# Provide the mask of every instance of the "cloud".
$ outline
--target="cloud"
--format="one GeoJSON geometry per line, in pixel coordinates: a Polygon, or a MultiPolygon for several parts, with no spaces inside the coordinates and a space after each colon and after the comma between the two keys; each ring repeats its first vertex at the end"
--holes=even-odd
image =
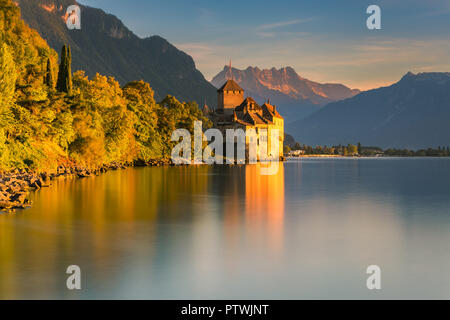
{"type": "Polygon", "coordinates": [[[287,37],[304,36],[310,34],[306,32],[294,32],[282,31],[278,30],[286,27],[300,24],[315,20],[312,16],[308,18],[298,19],[278,22],[269,24],[265,24],[257,26],[254,30],[255,30],[257,36],[261,38],[287,37]]]}
{"type": "Polygon", "coordinates": [[[283,32],[257,32],[257,35],[262,38],[266,38],[283,37],[302,37],[311,35],[311,33],[309,32],[287,32],[281,31],[283,32]]]}
{"type": "Polygon", "coordinates": [[[315,18],[311,17],[308,18],[298,19],[286,21],[284,21],[268,24],[264,24],[257,27],[256,30],[261,30],[259,31],[266,30],[270,30],[299,24],[309,22],[315,20],[315,18]]]}
{"type": "Polygon", "coordinates": [[[208,80],[213,78],[231,58],[236,68],[244,69],[251,65],[265,68],[291,66],[302,76],[314,81],[328,83],[342,83],[351,87],[365,90],[391,84],[397,81],[408,71],[416,72],[433,71],[449,72],[450,68],[449,54],[450,50],[450,39],[436,38],[413,39],[394,37],[386,37],[359,39],[334,39],[323,36],[310,35],[296,40],[276,37],[264,42],[248,42],[237,45],[227,45],[223,43],[176,43],[178,47],[192,55],[198,66],[208,80]]]}

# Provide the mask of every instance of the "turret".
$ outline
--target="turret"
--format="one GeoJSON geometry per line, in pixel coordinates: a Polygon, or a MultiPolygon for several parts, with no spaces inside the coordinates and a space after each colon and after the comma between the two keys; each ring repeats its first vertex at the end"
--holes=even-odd
{"type": "Polygon", "coordinates": [[[244,90],[233,80],[228,80],[218,91],[218,111],[227,114],[232,114],[235,108],[241,104],[244,100],[244,90]]]}

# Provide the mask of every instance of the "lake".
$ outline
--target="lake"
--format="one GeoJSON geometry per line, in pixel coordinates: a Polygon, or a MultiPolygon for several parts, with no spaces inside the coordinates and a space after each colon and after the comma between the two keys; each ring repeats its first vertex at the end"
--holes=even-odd
{"type": "Polygon", "coordinates": [[[450,298],[450,158],[410,158],[344,159],[294,159],[281,164],[277,174],[272,176],[261,176],[259,165],[133,168],[84,179],[55,180],[52,187],[32,193],[33,208],[13,214],[0,214],[0,299],[311,299],[341,299],[450,298]],[[66,287],[66,267],[78,264],[82,273],[82,291],[69,291],[66,287]],[[377,264],[381,269],[382,290],[368,290],[366,286],[366,268],[377,264]]]}

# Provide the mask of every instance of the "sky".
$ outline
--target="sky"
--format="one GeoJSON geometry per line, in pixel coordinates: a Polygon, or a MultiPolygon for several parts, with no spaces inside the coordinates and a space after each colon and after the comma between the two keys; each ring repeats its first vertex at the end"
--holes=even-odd
{"type": "Polygon", "coordinates": [[[209,81],[232,60],[233,67],[240,69],[255,66],[261,68],[278,68],[290,66],[302,77],[322,83],[342,83],[350,87],[365,90],[392,84],[408,72],[450,72],[450,0],[309,0],[278,0],[274,1],[258,0],[225,1],[207,0],[78,0],[83,4],[99,8],[120,18],[128,28],[142,38],[158,34],[193,57],[199,69],[209,81]],[[369,30],[366,25],[368,5],[377,4],[381,9],[381,30],[369,30]]]}

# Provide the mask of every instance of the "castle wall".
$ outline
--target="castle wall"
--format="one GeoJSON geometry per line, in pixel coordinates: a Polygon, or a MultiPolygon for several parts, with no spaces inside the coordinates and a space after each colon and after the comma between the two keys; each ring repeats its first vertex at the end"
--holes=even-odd
{"type": "Polygon", "coordinates": [[[218,97],[218,110],[222,110],[226,113],[232,114],[235,108],[241,104],[244,100],[244,92],[242,91],[227,91],[223,92],[219,92],[218,97]]]}

